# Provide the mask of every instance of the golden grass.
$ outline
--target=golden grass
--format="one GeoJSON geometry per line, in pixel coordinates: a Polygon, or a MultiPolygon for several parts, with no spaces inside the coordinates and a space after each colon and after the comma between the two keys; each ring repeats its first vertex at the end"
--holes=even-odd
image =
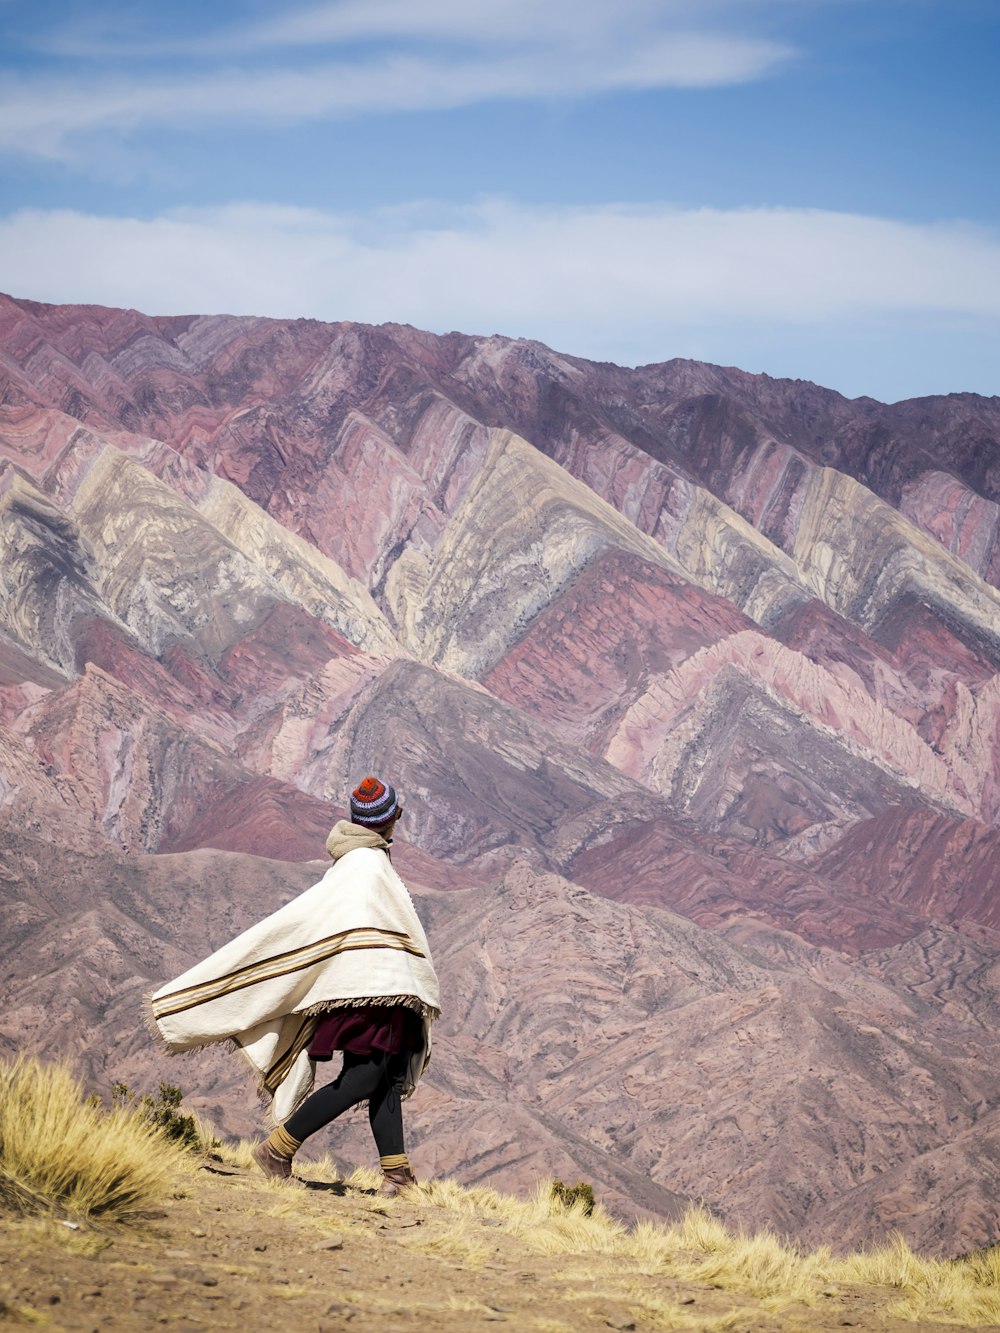
{"type": "Polygon", "coordinates": [[[612,1254],[627,1230],[623,1224],[606,1213],[599,1205],[588,1215],[581,1201],[568,1206],[553,1197],[549,1182],[542,1182],[532,1198],[525,1200],[502,1194],[488,1187],[465,1188],[450,1180],[435,1180],[420,1186],[414,1194],[433,1206],[445,1209],[472,1220],[484,1215],[501,1223],[503,1230],[520,1238],[536,1251],[547,1254],[573,1254],[594,1251],[612,1254]]]}
{"type": "Polygon", "coordinates": [[[20,1241],[26,1251],[36,1246],[54,1245],[71,1257],[95,1258],[111,1247],[114,1242],[113,1236],[106,1230],[99,1231],[84,1227],[71,1229],[60,1226],[53,1227],[51,1213],[36,1213],[28,1216],[20,1216],[14,1220],[20,1241]]]}
{"type": "MultiPolygon", "coordinates": [[[[363,1233],[396,1207],[418,1205],[429,1225],[399,1238],[407,1248],[466,1266],[479,1266],[496,1249],[501,1237],[539,1255],[570,1259],[562,1273],[576,1288],[565,1295],[575,1303],[613,1294],[643,1326],[664,1330],[703,1329],[724,1333],[766,1313],[788,1312],[794,1326],[809,1327],[809,1311],[823,1306],[829,1316],[845,1297],[861,1301],[874,1317],[947,1324],[1000,1326],[1000,1245],[952,1261],[916,1255],[902,1238],[841,1258],[824,1248],[807,1252],[769,1232],[732,1231],[703,1207],[694,1206],[673,1226],[646,1222],[629,1228],[597,1205],[590,1214],[581,1200],[567,1205],[545,1181],[530,1198],[517,1198],[487,1187],[465,1187],[444,1178],[413,1187],[397,1199],[371,1199],[371,1217],[359,1221],[363,1233]],[[675,1287],[696,1284],[711,1298],[692,1307],[674,1300],[675,1287]],[[643,1277],[668,1279],[654,1292],[643,1277]]],[[[194,1160],[131,1105],[107,1111],[89,1099],[68,1067],[23,1057],[0,1064],[0,1205],[24,1214],[59,1209],[74,1215],[119,1219],[172,1189],[194,1160]]],[[[302,1204],[319,1196],[260,1178],[252,1184],[274,1198],[265,1212],[295,1214],[316,1227],[329,1229],[329,1213],[302,1204]]],[[[335,1182],[370,1195],[382,1182],[379,1170],[361,1167],[345,1177],[329,1157],[296,1165],[304,1178],[335,1182]]],[[[250,1169],[250,1143],[220,1145],[225,1159],[250,1169]]],[[[567,1325],[540,1315],[529,1322],[532,1329],[566,1330],[567,1325]]],[[[37,1317],[28,1307],[7,1308],[8,1317],[25,1322],[37,1317]]],[[[73,1248],[85,1241],[70,1231],[59,1242],[73,1248]]],[[[283,1287],[274,1295],[291,1298],[298,1289],[283,1287]]],[[[214,1137],[209,1126],[199,1126],[207,1143],[214,1137]]]]}
{"type": "MultiPolygon", "coordinates": [[[[601,1265],[601,1285],[606,1293],[613,1290],[651,1326],[661,1329],[713,1329],[721,1333],[746,1321],[754,1312],[778,1314],[798,1307],[808,1328],[808,1310],[835,1308],[841,1295],[864,1296],[881,1318],[1000,1326],[1000,1245],[954,1261],[917,1256],[899,1236],[880,1247],[838,1258],[826,1246],[807,1253],[770,1232],[731,1230],[703,1206],[692,1206],[675,1225],[641,1222],[630,1228],[597,1205],[589,1215],[581,1201],[568,1206],[552,1195],[551,1182],[542,1181],[532,1196],[520,1199],[485,1186],[465,1187],[450,1179],[433,1179],[405,1193],[399,1201],[420,1204],[439,1218],[435,1233],[417,1232],[406,1238],[406,1248],[476,1266],[489,1257],[494,1236],[507,1235],[540,1255],[612,1260],[614,1277],[601,1265]],[[733,1310],[711,1316],[645,1291],[637,1278],[645,1273],[743,1298],[733,1310]],[[496,1229],[484,1236],[484,1221],[496,1229]]],[[[381,1177],[377,1169],[359,1168],[344,1178],[330,1158],[295,1166],[303,1176],[342,1181],[349,1189],[377,1190],[381,1177]]],[[[232,1161],[249,1164],[249,1144],[223,1147],[232,1161]]],[[[379,1207],[391,1210],[395,1201],[379,1199],[379,1207]]],[[[280,1206],[293,1210],[298,1203],[290,1198],[280,1206]]]]}
{"type": "Polygon", "coordinates": [[[964,1266],[979,1287],[1000,1289],[1000,1246],[995,1246],[974,1252],[958,1262],[964,1266]]]}
{"type": "MultiPolygon", "coordinates": [[[[817,1308],[836,1300],[843,1289],[863,1289],[888,1316],[915,1321],[932,1319],[943,1324],[1000,1324],[1000,1246],[981,1251],[960,1260],[937,1260],[916,1255],[901,1238],[865,1252],[837,1259],[826,1246],[808,1253],[768,1232],[732,1231],[704,1208],[695,1205],[672,1227],[644,1221],[629,1229],[598,1206],[589,1217],[579,1203],[567,1208],[552,1197],[548,1183],[544,1181],[531,1199],[518,1199],[481,1186],[465,1189],[452,1181],[438,1179],[419,1188],[426,1202],[465,1220],[471,1232],[475,1219],[487,1216],[500,1221],[501,1229],[537,1252],[550,1255],[604,1255],[632,1263],[637,1269],[753,1298],[759,1310],[776,1313],[794,1306],[817,1308]]],[[[628,1292],[662,1328],[708,1327],[699,1316],[670,1304],[640,1299],[641,1287],[629,1285],[628,1292]]],[[[719,1315],[711,1327],[725,1329],[730,1315],[719,1315]]],[[[734,1311],[736,1323],[747,1314],[734,1311]]]]}
{"type": "Polygon", "coordinates": [[[836,1281],[885,1287],[897,1294],[889,1304],[886,1312],[897,1318],[914,1320],[929,1319],[944,1323],[1000,1325],[1000,1247],[995,1246],[957,1260],[939,1260],[916,1255],[900,1236],[887,1245],[833,1262],[831,1276],[836,1281]]]}
{"type": "Polygon", "coordinates": [[[76,1215],[119,1219],[161,1195],[182,1166],[183,1153],[134,1111],[119,1108],[108,1112],[88,1101],[80,1084],[66,1064],[46,1064],[26,1056],[0,1063],[0,1204],[19,1212],[59,1208],[76,1215]]]}
{"type": "MultiPolygon", "coordinates": [[[[344,1180],[344,1184],[353,1189],[365,1191],[375,1191],[379,1189],[384,1176],[379,1168],[357,1167],[344,1180]]],[[[331,1174],[325,1178],[337,1179],[337,1167],[327,1158],[323,1165],[331,1174]]]]}
{"type": "Polygon", "coordinates": [[[251,1153],[256,1141],[248,1140],[223,1140],[217,1150],[226,1162],[242,1169],[256,1169],[251,1153]]]}
{"type": "Polygon", "coordinates": [[[21,1304],[11,1304],[0,1294],[0,1318],[15,1324],[27,1325],[48,1324],[48,1316],[27,1305],[21,1304]]]}
{"type": "Polygon", "coordinates": [[[444,1228],[431,1236],[418,1235],[403,1242],[408,1250],[432,1256],[460,1261],[463,1266],[477,1268],[489,1257],[489,1248],[483,1243],[482,1238],[473,1236],[466,1225],[456,1224],[444,1228]]]}

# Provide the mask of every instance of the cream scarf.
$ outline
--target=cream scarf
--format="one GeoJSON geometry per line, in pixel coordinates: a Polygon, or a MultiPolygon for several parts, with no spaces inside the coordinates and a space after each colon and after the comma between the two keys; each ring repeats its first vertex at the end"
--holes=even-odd
{"type": "Polygon", "coordinates": [[[388,859],[388,842],[372,831],[341,820],[328,837],[327,850],[335,861],[320,882],[146,998],[154,1035],[171,1054],[189,1051],[214,1042],[229,1041],[239,1048],[255,1071],[262,1097],[270,1102],[274,1122],[281,1124],[311,1091],[316,1071],[307,1051],[321,1014],[337,1007],[400,1003],[420,1013],[424,1021],[424,1047],[412,1057],[403,1092],[410,1096],[431,1055],[430,1025],[440,1014],[438,983],[426,938],[406,888],[388,859]]]}

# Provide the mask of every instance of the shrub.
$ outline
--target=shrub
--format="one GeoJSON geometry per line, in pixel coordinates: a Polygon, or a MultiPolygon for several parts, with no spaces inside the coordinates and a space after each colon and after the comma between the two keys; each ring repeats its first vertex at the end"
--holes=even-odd
{"type": "Polygon", "coordinates": [[[584,1214],[588,1216],[592,1214],[595,1206],[595,1198],[592,1186],[588,1183],[581,1181],[572,1186],[557,1180],[551,1183],[551,1196],[568,1209],[578,1202],[582,1203],[584,1214]]]}
{"type": "Polygon", "coordinates": [[[112,1095],[114,1105],[123,1110],[132,1111],[184,1148],[196,1151],[203,1151],[218,1146],[218,1140],[206,1138],[196,1117],[179,1109],[183,1098],[182,1090],[177,1086],[161,1081],[157,1099],[146,1093],[140,1098],[121,1081],[113,1084],[112,1095]]]}

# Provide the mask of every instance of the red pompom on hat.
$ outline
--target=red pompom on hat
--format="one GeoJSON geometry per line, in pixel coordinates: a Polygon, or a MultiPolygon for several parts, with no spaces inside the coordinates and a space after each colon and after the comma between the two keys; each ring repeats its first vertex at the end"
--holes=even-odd
{"type": "Polygon", "coordinates": [[[377,776],[369,775],[364,777],[351,794],[350,805],[351,819],[354,823],[366,826],[378,826],[388,822],[398,814],[398,800],[396,791],[392,786],[384,783],[377,776]]]}

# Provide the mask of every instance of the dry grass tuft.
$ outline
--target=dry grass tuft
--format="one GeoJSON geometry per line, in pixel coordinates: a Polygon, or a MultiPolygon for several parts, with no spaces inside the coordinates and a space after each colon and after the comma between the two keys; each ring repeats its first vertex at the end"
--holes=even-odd
{"type": "Polygon", "coordinates": [[[406,1249],[421,1253],[458,1261],[465,1267],[479,1267],[489,1256],[490,1250],[481,1237],[474,1235],[461,1220],[426,1237],[419,1234],[406,1242],[406,1249]]]}
{"type": "Polygon", "coordinates": [[[1000,1244],[989,1248],[976,1251],[955,1262],[967,1268],[969,1277],[981,1288],[1000,1290],[1000,1244]]]}
{"type": "Polygon", "coordinates": [[[16,1325],[28,1326],[48,1323],[48,1316],[39,1312],[32,1307],[24,1304],[10,1303],[0,1293],[0,1319],[16,1325]]]}
{"type": "Polygon", "coordinates": [[[0,1203],[12,1211],[27,1212],[58,1208],[77,1215],[119,1219],[162,1194],[171,1178],[182,1169],[183,1153],[136,1112],[120,1108],[108,1112],[87,1100],[79,1082],[65,1064],[45,1064],[33,1058],[20,1057],[11,1063],[0,1061],[0,1203]]]}
{"type": "MultiPolygon", "coordinates": [[[[366,1191],[378,1191],[384,1176],[379,1168],[358,1167],[349,1175],[345,1179],[344,1183],[351,1188],[366,1191]]],[[[336,1167],[331,1163],[331,1168],[336,1172],[336,1167]]]]}
{"type": "Polygon", "coordinates": [[[633,1234],[635,1256],[654,1260],[673,1276],[754,1296],[770,1309],[779,1309],[795,1303],[815,1304],[823,1279],[820,1271],[829,1254],[824,1250],[804,1257],[798,1249],[766,1231],[751,1234],[730,1231],[700,1205],[690,1208],[681,1221],[671,1228],[639,1227],[633,1234]]]}
{"type": "Polygon", "coordinates": [[[539,1253],[564,1254],[594,1252],[613,1253],[617,1242],[626,1234],[625,1225],[607,1214],[598,1204],[590,1214],[584,1199],[567,1205],[553,1194],[549,1182],[542,1182],[531,1199],[525,1200],[502,1194],[488,1187],[465,1188],[450,1180],[434,1180],[419,1187],[419,1194],[427,1203],[465,1217],[471,1222],[484,1217],[501,1223],[505,1231],[520,1238],[539,1253]]]}
{"type": "Polygon", "coordinates": [[[677,1248],[708,1254],[724,1254],[732,1248],[734,1236],[718,1218],[701,1204],[690,1206],[680,1222],[668,1229],[667,1234],[677,1248]]]}
{"type": "Polygon", "coordinates": [[[1000,1247],[995,1246],[955,1260],[938,1260],[915,1255],[902,1237],[897,1236],[887,1245],[833,1262],[831,1276],[836,1281],[875,1285],[892,1289],[899,1294],[888,1306],[887,1313],[897,1318],[912,1320],[933,1320],[940,1323],[1000,1326],[1000,1247]]]}
{"type": "Polygon", "coordinates": [[[465,1187],[448,1178],[439,1178],[423,1183],[419,1188],[424,1199],[432,1205],[449,1211],[474,1217],[484,1214],[500,1218],[523,1206],[523,1201],[501,1194],[492,1188],[479,1186],[465,1187]]]}
{"type": "Polygon", "coordinates": [[[250,1170],[255,1166],[251,1153],[256,1140],[241,1140],[236,1141],[224,1139],[217,1150],[225,1162],[242,1169],[250,1170]]]}

